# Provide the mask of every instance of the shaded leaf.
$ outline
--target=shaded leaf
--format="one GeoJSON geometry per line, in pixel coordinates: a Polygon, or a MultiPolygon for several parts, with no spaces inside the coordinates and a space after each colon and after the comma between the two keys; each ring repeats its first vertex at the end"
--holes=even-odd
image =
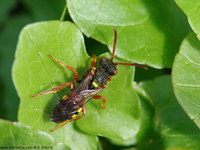
{"type": "MultiPolygon", "coordinates": [[[[138,139],[137,145],[139,145],[139,147],[146,145],[150,145],[149,144],[152,138],[158,137],[158,136],[155,130],[156,130],[155,113],[155,111],[153,107],[152,108],[152,103],[146,95],[145,95],[141,86],[138,85],[140,84],[135,83],[134,86],[138,92],[137,93],[140,99],[141,107],[141,115],[140,130],[137,136],[137,141],[138,139]]],[[[158,149],[158,146],[157,147],[158,149]]]]}
{"type": "Polygon", "coordinates": [[[183,14],[178,8],[172,0],[167,1],[165,0],[153,1],[129,0],[123,1],[125,0],[111,0],[107,1],[101,0],[67,0],[68,9],[71,16],[73,20],[86,35],[91,37],[109,46],[111,50],[113,39],[113,28],[116,28],[118,32],[118,39],[116,55],[119,57],[129,61],[140,63],[144,63],[157,68],[171,67],[175,55],[183,38],[188,33],[189,27],[187,23],[186,18],[183,14]]]}
{"type": "Polygon", "coordinates": [[[36,20],[42,20],[40,21],[47,20],[59,20],[61,16],[63,9],[64,8],[66,4],[64,0],[30,0],[23,0],[23,2],[25,5],[31,12],[33,16],[36,20]]]}
{"type": "Polygon", "coordinates": [[[1,0],[0,3],[0,26],[3,22],[5,18],[6,19],[8,16],[9,11],[10,11],[15,4],[16,2],[16,0],[1,0]]]}
{"type": "Polygon", "coordinates": [[[183,42],[180,48],[180,52],[176,55],[173,67],[172,74],[173,83],[175,94],[177,98],[177,99],[181,105],[190,117],[197,124],[199,128],[200,126],[200,96],[199,94],[200,90],[200,70],[199,72],[200,64],[200,42],[196,37],[195,33],[191,33],[183,42]]]}
{"type": "MultiPolygon", "coordinates": [[[[186,114],[178,103],[173,93],[171,81],[171,77],[169,76],[161,76],[163,77],[159,77],[152,81],[147,81],[140,84],[141,88],[143,88],[148,98],[151,100],[154,107],[157,121],[158,129],[156,130],[160,132],[160,139],[149,139],[150,143],[146,145],[146,149],[160,149],[165,149],[169,150],[173,149],[190,150],[199,150],[200,132],[198,128],[190,118],[186,114]],[[160,146],[157,145],[159,144],[160,146]]],[[[145,148],[143,144],[141,144],[142,148],[140,149],[144,150],[145,148]]]]}

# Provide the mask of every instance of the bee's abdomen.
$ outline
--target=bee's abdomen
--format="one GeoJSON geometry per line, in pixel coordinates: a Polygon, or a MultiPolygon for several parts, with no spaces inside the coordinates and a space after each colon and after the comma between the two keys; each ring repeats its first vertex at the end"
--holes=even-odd
{"type": "Polygon", "coordinates": [[[60,100],[58,104],[57,104],[53,110],[51,118],[52,123],[53,122],[58,123],[62,122],[66,120],[69,120],[73,117],[71,116],[77,113],[76,109],[74,109],[74,106],[72,102],[71,104],[70,100],[68,101],[64,100],[60,100]]]}

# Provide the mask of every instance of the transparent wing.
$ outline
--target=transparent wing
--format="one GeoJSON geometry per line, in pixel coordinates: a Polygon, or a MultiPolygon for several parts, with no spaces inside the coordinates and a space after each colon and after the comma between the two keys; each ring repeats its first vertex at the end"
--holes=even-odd
{"type": "Polygon", "coordinates": [[[91,98],[102,90],[102,88],[98,88],[100,89],[86,90],[84,90],[80,92],[80,95],[84,97],[85,101],[85,103],[89,101],[91,98]]]}

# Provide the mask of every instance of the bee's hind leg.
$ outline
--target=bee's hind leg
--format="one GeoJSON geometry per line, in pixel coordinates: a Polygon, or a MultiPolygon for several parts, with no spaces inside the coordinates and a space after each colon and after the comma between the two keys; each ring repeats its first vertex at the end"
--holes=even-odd
{"type": "Polygon", "coordinates": [[[96,95],[91,98],[96,99],[101,99],[102,101],[101,106],[104,110],[106,106],[106,98],[100,95],[96,95]]]}
{"type": "Polygon", "coordinates": [[[80,119],[86,115],[86,112],[84,107],[81,108],[82,115],[81,116],[77,116],[69,120],[67,120],[61,123],[57,126],[50,130],[50,132],[52,132],[59,128],[63,127],[64,125],[70,122],[80,119]]]}

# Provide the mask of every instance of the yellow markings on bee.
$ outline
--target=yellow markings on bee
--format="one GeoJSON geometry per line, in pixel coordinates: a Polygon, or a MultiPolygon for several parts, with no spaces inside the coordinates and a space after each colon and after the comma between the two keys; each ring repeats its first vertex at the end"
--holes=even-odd
{"type": "Polygon", "coordinates": [[[77,111],[79,114],[82,110],[82,108],[79,108],[77,111]]]}
{"type": "Polygon", "coordinates": [[[98,84],[94,81],[93,80],[92,84],[96,89],[98,86],[98,84]]]}
{"type": "Polygon", "coordinates": [[[65,94],[62,98],[62,100],[67,100],[68,96],[66,95],[65,94]]]}
{"type": "Polygon", "coordinates": [[[96,69],[96,67],[92,67],[91,72],[93,75],[96,69]]]}
{"type": "Polygon", "coordinates": [[[73,118],[74,118],[78,115],[73,114],[75,115],[70,116],[73,118]]]}

